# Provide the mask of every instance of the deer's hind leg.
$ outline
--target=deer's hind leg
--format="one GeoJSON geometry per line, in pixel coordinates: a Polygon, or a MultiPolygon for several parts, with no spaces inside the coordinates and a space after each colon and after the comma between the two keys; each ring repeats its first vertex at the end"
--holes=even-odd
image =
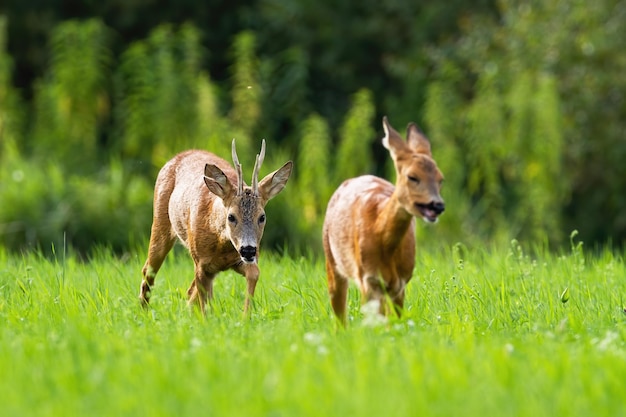
{"type": "Polygon", "coordinates": [[[173,180],[167,175],[160,174],[155,186],[155,190],[153,206],[153,222],[151,228],[150,240],[147,259],[142,269],[143,278],[140,288],[139,298],[142,305],[146,307],[149,301],[152,287],[157,273],[161,267],[166,256],[172,248],[177,238],[169,218],[169,211],[168,207],[174,184],[173,180]]]}
{"type": "Polygon", "coordinates": [[[150,245],[148,249],[148,257],[141,271],[143,278],[139,292],[139,299],[144,307],[149,304],[152,287],[157,273],[163,264],[165,258],[176,242],[176,236],[172,230],[168,219],[167,226],[157,224],[158,220],[155,218],[152,227],[152,232],[150,236],[150,245]]]}
{"type": "Polygon", "coordinates": [[[347,316],[346,312],[347,306],[347,296],[349,284],[348,278],[341,275],[333,265],[332,261],[329,260],[327,255],[326,266],[328,287],[331,305],[336,316],[343,325],[345,326],[347,322],[347,316]]]}

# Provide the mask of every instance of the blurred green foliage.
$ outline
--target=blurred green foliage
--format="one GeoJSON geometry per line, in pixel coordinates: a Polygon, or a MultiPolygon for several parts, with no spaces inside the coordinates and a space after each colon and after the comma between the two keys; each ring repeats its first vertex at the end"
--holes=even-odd
{"type": "Polygon", "coordinates": [[[476,15],[463,20],[463,34],[446,45],[430,48],[429,52],[435,64],[426,102],[426,119],[435,139],[444,139],[443,147],[454,147],[454,151],[444,150],[444,172],[450,173],[453,166],[464,166],[462,178],[454,178],[455,199],[461,198],[466,215],[463,219],[443,218],[454,224],[455,230],[481,236],[498,234],[561,243],[570,231],[577,229],[586,242],[623,244],[626,234],[626,219],[623,192],[626,188],[626,81],[622,75],[626,70],[626,1],[602,0],[592,4],[572,0],[526,1],[503,0],[499,4],[500,16],[497,20],[476,15]]]}
{"type": "Polygon", "coordinates": [[[150,229],[153,182],[159,169],[173,154],[188,148],[206,148],[228,159],[233,136],[247,177],[263,137],[269,142],[262,176],[292,158],[296,163],[294,175],[284,193],[268,205],[269,223],[263,243],[271,248],[318,252],[325,206],[333,190],[346,178],[371,172],[394,180],[387,153],[380,144],[382,114],[401,132],[409,121],[417,122],[432,141],[433,153],[447,179],[443,192],[448,207],[438,226],[417,229],[422,237],[432,234],[442,241],[480,242],[518,238],[559,246],[575,228],[585,242],[622,244],[626,238],[626,37],[626,0],[600,0],[591,5],[578,0],[480,1],[470,7],[459,1],[425,4],[404,0],[385,2],[278,1],[260,0],[227,6],[213,1],[202,3],[189,0],[175,6],[166,2],[157,12],[134,0],[115,7],[110,2],[80,8],[78,16],[65,16],[51,1],[32,9],[10,0],[0,21],[0,244],[12,249],[39,247],[47,251],[62,244],[86,251],[103,244],[122,252],[145,240],[150,229]],[[37,33],[45,33],[46,42],[31,42],[37,33]],[[30,29],[19,22],[32,21],[30,29]]]}

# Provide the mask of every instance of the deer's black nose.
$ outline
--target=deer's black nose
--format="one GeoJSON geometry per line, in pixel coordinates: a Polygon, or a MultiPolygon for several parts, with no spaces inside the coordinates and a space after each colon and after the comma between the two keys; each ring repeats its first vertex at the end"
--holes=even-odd
{"type": "Polygon", "coordinates": [[[250,262],[254,261],[254,259],[256,255],[256,247],[252,246],[242,246],[239,251],[240,254],[244,260],[250,262]]]}
{"type": "Polygon", "coordinates": [[[445,211],[445,204],[442,202],[436,202],[432,204],[433,211],[434,210],[438,215],[445,211]]]}

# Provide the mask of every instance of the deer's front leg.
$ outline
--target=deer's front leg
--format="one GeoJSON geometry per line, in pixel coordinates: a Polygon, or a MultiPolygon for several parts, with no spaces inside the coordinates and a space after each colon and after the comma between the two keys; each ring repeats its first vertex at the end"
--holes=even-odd
{"type": "Polygon", "coordinates": [[[404,305],[406,281],[402,280],[398,280],[395,284],[390,286],[388,290],[390,296],[393,303],[393,309],[395,313],[399,317],[401,317],[404,305]]]}
{"type": "Polygon", "coordinates": [[[247,284],[247,290],[244,307],[244,315],[248,315],[250,310],[250,305],[254,306],[254,294],[256,286],[260,273],[259,269],[257,264],[239,264],[235,269],[238,273],[242,274],[246,278],[247,284]]]}
{"type": "Polygon", "coordinates": [[[202,313],[205,313],[205,307],[208,299],[211,304],[213,297],[213,282],[216,274],[207,273],[201,265],[196,264],[195,269],[195,277],[187,292],[189,298],[188,305],[197,305],[200,309],[202,313]]]}

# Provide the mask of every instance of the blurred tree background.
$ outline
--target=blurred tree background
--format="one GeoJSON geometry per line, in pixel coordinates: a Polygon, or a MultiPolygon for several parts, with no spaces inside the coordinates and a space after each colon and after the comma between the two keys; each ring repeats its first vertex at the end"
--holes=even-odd
{"type": "Polygon", "coordinates": [[[151,221],[153,183],[161,165],[177,152],[189,148],[206,148],[228,159],[230,139],[237,138],[238,150],[248,177],[262,137],[269,143],[262,175],[291,158],[296,162],[294,175],[284,193],[267,206],[269,223],[263,243],[266,247],[318,253],[325,205],[336,186],[349,177],[371,172],[393,180],[388,156],[381,144],[383,114],[401,132],[409,121],[416,121],[431,139],[434,155],[446,177],[443,193],[448,208],[437,227],[417,227],[426,244],[460,242],[471,244],[517,239],[559,247],[575,229],[586,243],[622,245],[626,238],[626,0],[505,0],[449,1],[245,0],[234,2],[219,0],[104,0],[99,2],[48,0],[5,0],[0,6],[0,244],[12,250],[40,248],[47,252],[66,245],[84,253],[104,244],[121,253],[146,244],[151,221]]]}

